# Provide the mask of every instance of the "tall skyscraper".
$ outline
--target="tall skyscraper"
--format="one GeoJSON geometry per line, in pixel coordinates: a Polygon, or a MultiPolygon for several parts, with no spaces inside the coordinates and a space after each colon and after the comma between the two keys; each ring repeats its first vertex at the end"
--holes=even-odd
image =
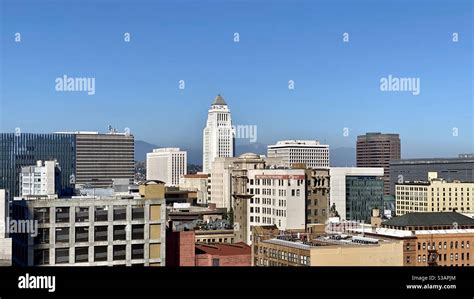
{"type": "Polygon", "coordinates": [[[323,145],[317,140],[286,140],[282,141],[278,141],[275,145],[269,145],[268,147],[267,154],[269,158],[281,158],[283,162],[282,166],[289,167],[296,163],[304,163],[309,168],[329,168],[329,145],[323,145]]]}
{"type": "Polygon", "coordinates": [[[164,182],[168,186],[178,186],[180,177],[183,175],[187,174],[187,151],[182,151],[178,148],[160,148],[158,149],[154,149],[152,153],[147,153],[146,170],[146,176],[147,180],[159,180],[164,182]]]}
{"type": "Polygon", "coordinates": [[[206,126],[203,132],[203,173],[211,173],[212,163],[216,157],[234,157],[234,129],[233,131],[230,111],[226,103],[222,97],[218,95],[212,104],[208,112],[208,117],[206,126]]]}
{"type": "Polygon", "coordinates": [[[366,133],[365,135],[361,135],[357,137],[356,159],[357,167],[384,167],[384,195],[390,195],[390,160],[399,160],[401,155],[401,150],[399,134],[366,133]]]}
{"type": "Polygon", "coordinates": [[[19,183],[20,179],[21,167],[35,165],[38,160],[56,160],[61,168],[60,184],[62,189],[59,193],[62,195],[68,195],[72,194],[73,186],[73,179],[76,169],[76,138],[75,134],[63,134],[59,133],[49,134],[23,133],[19,134],[11,133],[0,133],[0,189],[6,189],[9,200],[19,195],[20,191],[19,183]]]}
{"type": "Polygon", "coordinates": [[[130,183],[133,183],[134,177],[134,139],[133,135],[126,133],[119,133],[112,129],[110,133],[104,134],[100,134],[97,132],[76,132],[76,186],[80,185],[95,188],[101,188],[112,187],[112,179],[129,179],[130,183]]]}
{"type": "Polygon", "coordinates": [[[48,161],[56,160],[61,170],[59,178],[61,189],[58,195],[71,195],[75,186],[84,185],[96,188],[111,187],[113,179],[123,178],[133,182],[134,174],[134,137],[126,133],[118,133],[114,130],[107,134],[100,134],[96,132],[60,132],[49,134],[25,133],[0,133],[0,189],[7,189],[9,200],[20,195],[20,175],[22,167],[35,165],[38,160],[48,161]]]}

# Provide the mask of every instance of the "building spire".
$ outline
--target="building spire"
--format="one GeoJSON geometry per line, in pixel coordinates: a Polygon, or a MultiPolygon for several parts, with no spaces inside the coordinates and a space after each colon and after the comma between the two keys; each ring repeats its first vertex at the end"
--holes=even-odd
{"type": "Polygon", "coordinates": [[[213,103],[211,104],[214,105],[227,105],[225,101],[221,95],[219,93],[216,98],[215,98],[213,103]]]}

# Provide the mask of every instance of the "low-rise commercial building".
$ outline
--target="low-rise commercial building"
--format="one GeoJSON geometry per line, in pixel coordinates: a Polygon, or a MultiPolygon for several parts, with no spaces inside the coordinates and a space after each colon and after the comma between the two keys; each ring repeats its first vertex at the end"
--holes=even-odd
{"type": "Polygon", "coordinates": [[[354,236],[342,234],[325,234],[315,235],[307,233],[282,233],[275,227],[255,227],[253,232],[254,236],[253,250],[252,250],[254,266],[403,266],[403,242],[398,240],[387,240],[358,236],[354,236]]]}
{"type": "Polygon", "coordinates": [[[41,198],[28,200],[22,199],[14,201],[12,217],[17,221],[28,221],[27,223],[37,223],[37,231],[26,232],[14,235],[13,242],[13,264],[23,266],[69,266],[103,266],[126,265],[165,266],[165,213],[164,188],[163,182],[155,182],[149,181],[140,186],[140,197],[125,196],[121,197],[79,197],[48,199],[41,198]]]}
{"type": "Polygon", "coordinates": [[[422,213],[409,213],[389,220],[382,223],[380,227],[350,229],[349,233],[362,233],[367,236],[389,240],[398,240],[403,241],[403,266],[473,266],[472,247],[474,240],[474,219],[455,212],[424,212],[422,213]]]}
{"type": "Polygon", "coordinates": [[[166,251],[167,266],[173,267],[182,266],[251,266],[251,251],[249,246],[241,242],[237,243],[213,242],[206,243],[196,242],[200,237],[196,236],[199,231],[189,230],[191,231],[174,231],[170,228],[167,232],[167,253],[166,251]]]}

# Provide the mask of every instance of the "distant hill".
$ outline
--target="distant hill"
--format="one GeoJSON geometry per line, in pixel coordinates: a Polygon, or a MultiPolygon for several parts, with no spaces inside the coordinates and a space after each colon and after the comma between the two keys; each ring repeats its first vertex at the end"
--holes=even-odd
{"type": "Polygon", "coordinates": [[[356,152],[355,148],[345,147],[339,147],[341,148],[330,149],[330,166],[333,167],[355,167],[356,165],[356,152]]]}
{"type": "Polygon", "coordinates": [[[135,156],[134,154],[135,161],[144,162],[146,161],[146,154],[153,151],[153,149],[158,148],[159,146],[139,140],[135,140],[135,156]]]}
{"type": "MultiPolygon", "coordinates": [[[[135,140],[135,153],[134,157],[135,161],[142,162],[146,162],[146,154],[153,151],[153,149],[164,147],[158,145],[149,143],[145,141],[139,140],[135,140]]],[[[198,166],[202,163],[202,149],[195,149],[179,147],[183,150],[187,151],[188,155],[188,164],[195,164],[198,166]]]]}
{"type": "MultiPolygon", "coordinates": [[[[341,147],[330,150],[331,167],[350,167],[356,165],[355,152],[355,148],[345,147],[341,147]]],[[[252,143],[237,142],[236,147],[236,156],[249,152],[258,154],[267,155],[267,145],[258,142],[252,143]]],[[[159,148],[160,146],[136,139],[135,144],[135,160],[141,162],[146,162],[146,153],[152,152],[154,148],[159,148]]],[[[182,148],[188,152],[188,164],[193,164],[200,165],[202,162],[202,149],[192,148],[182,148]]]]}

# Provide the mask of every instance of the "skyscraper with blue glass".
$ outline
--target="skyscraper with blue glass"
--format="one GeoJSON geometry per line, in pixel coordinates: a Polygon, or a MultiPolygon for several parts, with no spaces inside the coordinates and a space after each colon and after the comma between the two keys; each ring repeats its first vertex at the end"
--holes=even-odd
{"type": "Polygon", "coordinates": [[[68,195],[72,194],[74,186],[74,176],[76,172],[76,134],[63,134],[57,133],[47,134],[25,133],[0,133],[0,189],[6,189],[9,195],[10,200],[14,197],[19,195],[20,186],[19,181],[21,167],[26,166],[35,165],[37,160],[56,160],[59,164],[61,170],[60,181],[60,195],[68,195]]]}

